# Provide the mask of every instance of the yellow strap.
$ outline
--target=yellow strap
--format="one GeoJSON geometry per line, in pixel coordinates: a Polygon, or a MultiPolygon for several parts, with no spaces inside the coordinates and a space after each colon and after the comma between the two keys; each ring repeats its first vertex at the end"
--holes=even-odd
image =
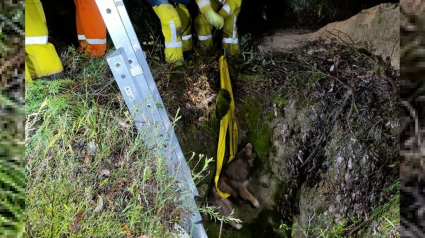
{"type": "Polygon", "coordinates": [[[231,98],[230,109],[226,115],[221,119],[220,124],[219,140],[217,152],[217,166],[215,178],[215,185],[218,193],[221,197],[226,198],[230,196],[230,194],[220,191],[218,187],[218,182],[221,170],[223,165],[223,161],[226,147],[226,138],[227,130],[229,129],[230,142],[229,149],[230,154],[228,162],[230,162],[234,157],[236,153],[237,148],[238,136],[238,131],[235,114],[235,107],[229,74],[226,59],[222,55],[219,61],[220,65],[220,80],[221,88],[229,91],[231,98]]]}

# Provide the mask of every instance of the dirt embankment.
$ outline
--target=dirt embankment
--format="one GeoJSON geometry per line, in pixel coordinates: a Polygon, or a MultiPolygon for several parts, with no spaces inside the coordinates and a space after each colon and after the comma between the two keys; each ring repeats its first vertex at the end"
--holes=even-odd
{"type": "Polygon", "coordinates": [[[399,28],[400,20],[399,14],[400,8],[398,4],[388,4],[379,5],[375,7],[365,10],[354,16],[344,21],[340,22],[331,23],[316,32],[288,31],[280,31],[267,38],[264,43],[259,46],[260,50],[264,52],[268,52],[276,50],[283,50],[292,49],[303,45],[310,41],[313,41],[322,38],[327,40],[327,42],[334,42],[352,44],[358,47],[367,49],[376,55],[380,55],[385,59],[389,56],[391,65],[397,69],[400,67],[400,35],[399,28]]]}

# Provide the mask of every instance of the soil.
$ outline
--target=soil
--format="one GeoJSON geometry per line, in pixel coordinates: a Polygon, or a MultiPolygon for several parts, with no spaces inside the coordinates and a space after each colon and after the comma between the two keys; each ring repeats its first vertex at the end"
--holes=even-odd
{"type": "Polygon", "coordinates": [[[399,54],[400,36],[399,29],[393,26],[398,26],[400,21],[399,16],[400,7],[397,4],[386,3],[388,4],[382,4],[372,8],[364,10],[358,14],[344,21],[331,23],[317,31],[308,33],[297,31],[287,32],[289,31],[280,31],[271,36],[266,38],[265,42],[259,46],[260,50],[264,52],[269,52],[275,50],[279,50],[292,49],[306,44],[307,42],[316,40],[320,38],[326,39],[330,42],[333,40],[340,43],[352,44],[369,50],[376,55],[381,55],[385,60],[388,56],[391,60],[391,65],[399,70],[400,67],[399,54]]]}
{"type": "MultiPolygon", "coordinates": [[[[259,210],[242,201],[233,200],[237,217],[242,219],[244,227],[240,232],[224,226],[223,237],[264,237],[254,235],[259,231],[267,232],[267,237],[287,237],[286,233],[279,229],[281,222],[288,224],[298,223],[304,230],[311,226],[326,227],[332,224],[350,225],[350,218],[366,219],[371,211],[386,202],[394,191],[384,190],[397,180],[399,172],[398,149],[400,126],[398,121],[399,71],[393,68],[390,63],[366,50],[336,43],[330,44],[322,39],[285,52],[272,52],[266,56],[255,58],[249,61],[235,63],[235,71],[240,74],[232,80],[240,132],[240,145],[251,142],[257,155],[249,189],[262,205],[259,210]]],[[[196,93],[196,89],[185,91],[175,91],[175,95],[183,95],[182,100],[187,102],[181,112],[184,120],[180,125],[182,148],[213,157],[216,148],[215,137],[206,136],[218,134],[218,127],[214,116],[215,99],[208,108],[191,106],[202,103],[206,95],[213,95],[217,87],[217,65],[212,61],[196,74],[189,70],[185,71],[183,76],[190,85],[211,85],[196,93]],[[191,77],[195,75],[202,75],[207,71],[211,77],[191,77]],[[196,143],[186,143],[196,138],[196,143]]],[[[205,196],[215,168],[213,164],[201,190],[201,196],[205,196]]],[[[349,235],[367,234],[368,230],[360,229],[349,235]]],[[[208,224],[210,235],[214,234],[215,228],[208,224]]]]}

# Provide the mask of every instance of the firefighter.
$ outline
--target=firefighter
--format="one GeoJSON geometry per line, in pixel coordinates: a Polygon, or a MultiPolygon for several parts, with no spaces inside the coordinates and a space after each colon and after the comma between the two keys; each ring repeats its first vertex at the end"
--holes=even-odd
{"type": "Polygon", "coordinates": [[[74,0],[76,7],[76,22],[79,45],[79,49],[85,52],[88,56],[97,57],[104,55],[106,50],[106,26],[96,4],[95,0],[74,0]]]}
{"type": "Polygon", "coordinates": [[[223,28],[223,34],[222,45],[225,50],[226,54],[230,56],[230,58],[236,58],[239,54],[239,50],[237,26],[237,18],[240,11],[242,0],[196,0],[201,13],[195,18],[194,26],[198,37],[198,46],[205,52],[211,51],[213,46],[212,31],[213,27],[219,29],[223,28]],[[224,20],[224,24],[214,15],[212,15],[212,12],[218,12],[218,15],[224,20]]]}
{"type": "Polygon", "coordinates": [[[165,39],[165,48],[164,53],[166,62],[172,63],[174,62],[183,61],[183,52],[191,51],[193,48],[193,42],[191,30],[191,20],[189,11],[187,7],[191,0],[147,0],[160,20],[163,34],[165,39]]]}
{"type": "Polygon", "coordinates": [[[45,17],[42,5],[39,0],[25,0],[25,26],[26,30],[25,35],[25,68],[26,70],[25,77],[29,80],[42,77],[46,77],[55,78],[60,77],[63,73],[63,67],[59,57],[53,45],[48,42],[48,31],[45,17]]]}

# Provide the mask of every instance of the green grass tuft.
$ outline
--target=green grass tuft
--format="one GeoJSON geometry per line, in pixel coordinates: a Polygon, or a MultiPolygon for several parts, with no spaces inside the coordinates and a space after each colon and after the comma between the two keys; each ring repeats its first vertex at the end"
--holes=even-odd
{"type": "Polygon", "coordinates": [[[147,140],[154,140],[158,144],[162,143],[157,137],[136,130],[122,97],[117,91],[116,85],[111,82],[110,73],[104,58],[96,59],[86,59],[77,53],[65,54],[67,73],[76,78],[52,81],[40,79],[35,81],[31,87],[27,87],[25,152],[27,160],[26,174],[27,178],[25,220],[27,221],[26,232],[29,237],[107,237],[134,236],[167,237],[171,236],[174,224],[186,218],[193,210],[186,210],[182,205],[187,195],[181,195],[181,182],[174,175],[169,173],[164,156],[152,148],[148,148],[143,142],[147,140]],[[78,60],[82,68],[74,67],[74,60],[78,60]]]}

